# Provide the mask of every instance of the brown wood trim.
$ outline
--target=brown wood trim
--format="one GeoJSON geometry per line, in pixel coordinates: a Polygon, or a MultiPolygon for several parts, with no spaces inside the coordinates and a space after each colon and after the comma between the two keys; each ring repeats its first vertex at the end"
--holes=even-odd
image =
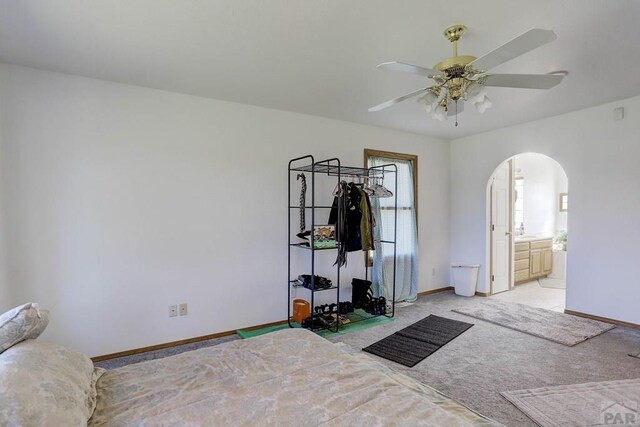
{"type": "MultiPolygon", "coordinates": [[[[199,342],[235,334],[238,330],[231,330],[192,338],[191,338],[160,344],[129,350],[99,356],[91,357],[91,359],[94,363],[116,358],[128,356],[172,347],[199,342]]],[[[267,327],[277,326],[288,322],[285,320],[265,324],[253,326],[241,329],[250,331],[267,327]]]]}
{"type": "Polygon", "coordinates": [[[455,289],[451,286],[446,286],[448,287],[439,288],[425,291],[417,293],[417,297],[419,297],[437,293],[447,291],[455,289]]]}
{"type": "Polygon", "coordinates": [[[368,169],[368,161],[369,157],[380,157],[392,160],[396,159],[401,160],[411,161],[413,174],[414,194],[414,200],[416,216],[416,227],[418,228],[418,181],[418,156],[411,154],[401,153],[365,148],[364,151],[364,167],[368,169]]]}
{"type": "Polygon", "coordinates": [[[490,293],[488,293],[476,291],[475,294],[476,296],[485,297],[489,297],[490,295],[490,293]]]}
{"type": "Polygon", "coordinates": [[[632,328],[636,329],[640,329],[640,324],[637,324],[604,317],[593,315],[586,313],[565,309],[563,313],[567,314],[599,321],[632,328]]]}
{"type": "MultiPolygon", "coordinates": [[[[364,168],[368,168],[368,161],[369,157],[380,157],[395,160],[393,159],[411,161],[412,165],[414,194],[414,200],[416,220],[416,231],[419,232],[418,209],[418,156],[411,154],[401,153],[365,148],[364,151],[364,168]]],[[[365,252],[365,266],[372,267],[373,264],[368,252],[365,252]]]]}

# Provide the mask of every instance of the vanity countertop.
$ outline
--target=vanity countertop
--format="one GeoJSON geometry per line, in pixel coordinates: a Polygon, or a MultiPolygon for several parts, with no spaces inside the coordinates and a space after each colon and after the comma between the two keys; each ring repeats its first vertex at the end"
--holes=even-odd
{"type": "Polygon", "coordinates": [[[531,236],[526,235],[524,236],[515,236],[515,242],[528,242],[542,240],[546,240],[553,239],[553,236],[548,236],[542,235],[538,236],[538,235],[531,236]]]}

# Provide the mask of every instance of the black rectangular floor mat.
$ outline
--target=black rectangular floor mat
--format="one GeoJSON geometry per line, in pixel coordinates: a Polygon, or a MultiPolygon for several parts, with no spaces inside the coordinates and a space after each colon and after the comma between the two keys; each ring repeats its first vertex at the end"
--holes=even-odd
{"type": "Polygon", "coordinates": [[[472,324],[433,315],[431,315],[363,349],[365,351],[398,363],[411,368],[474,325],[472,324]]]}

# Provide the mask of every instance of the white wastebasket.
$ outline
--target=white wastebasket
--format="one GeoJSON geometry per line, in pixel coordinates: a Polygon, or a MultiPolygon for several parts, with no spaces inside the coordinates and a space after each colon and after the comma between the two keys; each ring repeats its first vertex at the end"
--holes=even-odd
{"type": "Polygon", "coordinates": [[[456,294],[469,297],[475,295],[478,275],[480,264],[474,264],[454,263],[451,264],[452,270],[452,278],[456,294]]]}

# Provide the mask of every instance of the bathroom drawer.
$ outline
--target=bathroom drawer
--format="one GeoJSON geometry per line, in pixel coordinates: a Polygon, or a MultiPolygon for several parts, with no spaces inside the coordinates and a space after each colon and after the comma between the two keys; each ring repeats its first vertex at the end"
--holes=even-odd
{"type": "Polygon", "coordinates": [[[534,241],[530,242],[530,247],[532,250],[535,249],[539,249],[548,248],[552,247],[552,239],[546,239],[548,240],[544,240],[534,241]]]}
{"type": "Polygon", "coordinates": [[[515,252],[528,251],[529,249],[529,242],[522,242],[518,243],[515,243],[515,252]]]}
{"type": "MultiPolygon", "coordinates": [[[[528,251],[516,252],[514,255],[515,261],[524,260],[528,260],[529,258],[529,251],[527,250],[528,251]]],[[[518,269],[517,267],[516,270],[518,269]]]]}
{"type": "Polygon", "coordinates": [[[529,271],[528,269],[526,270],[516,271],[515,274],[515,282],[521,282],[525,280],[529,279],[529,271]]]}
{"type": "Polygon", "coordinates": [[[525,268],[528,272],[529,266],[529,259],[527,258],[528,259],[524,259],[516,261],[515,262],[515,271],[517,272],[520,270],[525,270],[525,268]]]}

